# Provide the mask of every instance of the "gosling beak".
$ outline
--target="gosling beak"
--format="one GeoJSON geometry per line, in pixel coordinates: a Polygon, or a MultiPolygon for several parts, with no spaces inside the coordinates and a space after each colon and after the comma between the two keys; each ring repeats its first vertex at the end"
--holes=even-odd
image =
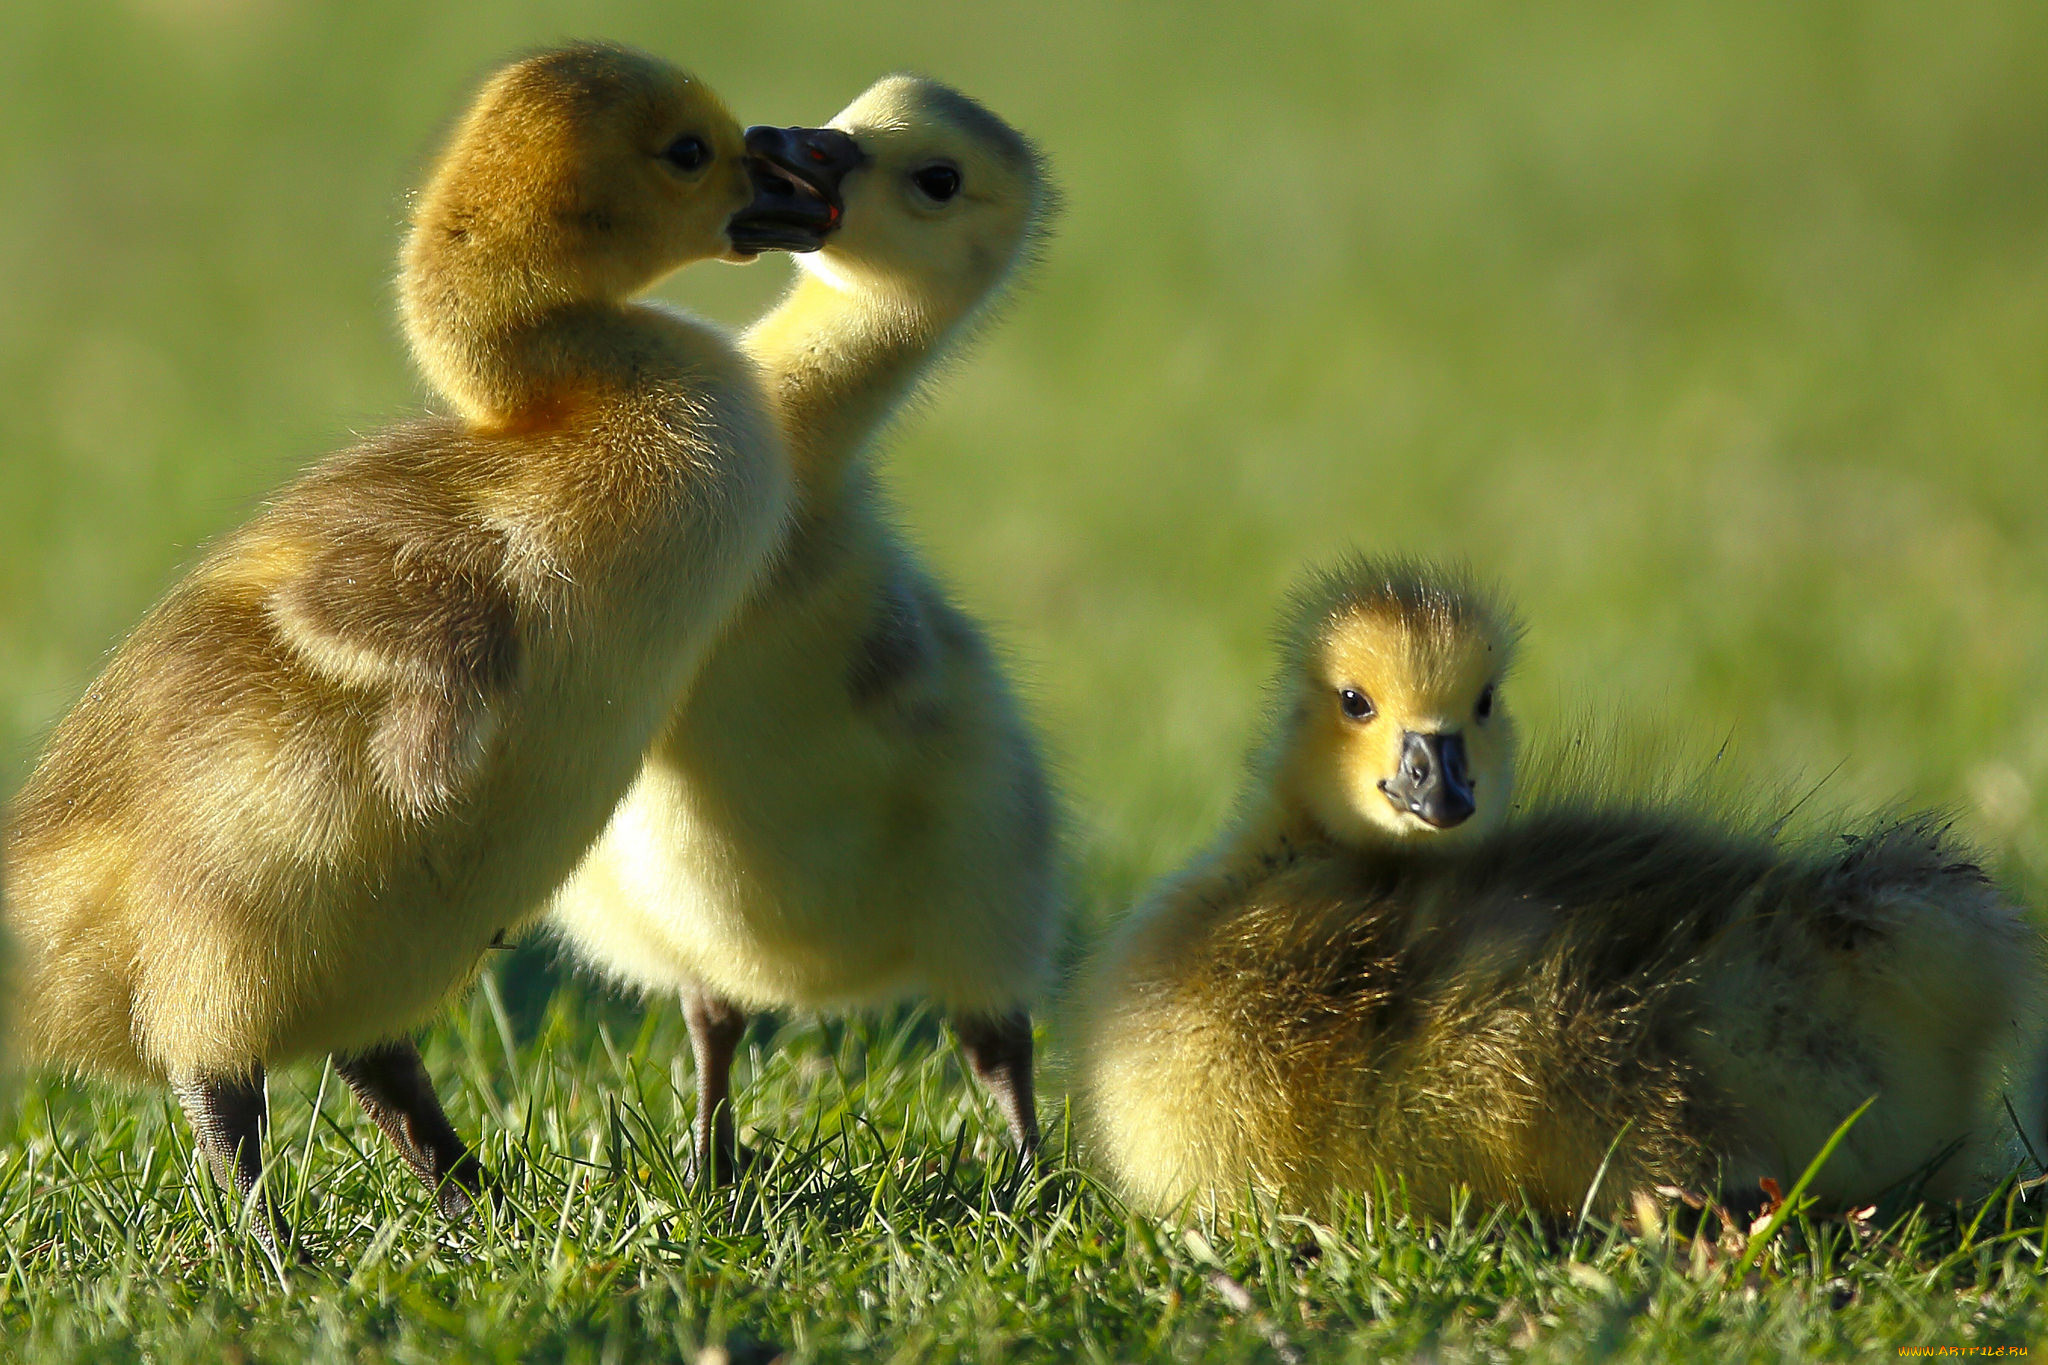
{"type": "Polygon", "coordinates": [[[1462,733],[1424,734],[1408,731],[1403,736],[1402,756],[1396,775],[1377,784],[1395,808],[1412,814],[1435,829],[1450,829],[1464,822],[1477,810],[1462,733]]]}
{"type": "Polygon", "coordinates": [[[728,229],[734,248],[745,255],[771,249],[799,252],[816,251],[839,222],[844,208],[839,191],[844,176],[867,160],[852,137],[836,129],[784,128],[757,126],[746,130],[747,167],[755,190],[754,201],[731,218],[728,229]]]}

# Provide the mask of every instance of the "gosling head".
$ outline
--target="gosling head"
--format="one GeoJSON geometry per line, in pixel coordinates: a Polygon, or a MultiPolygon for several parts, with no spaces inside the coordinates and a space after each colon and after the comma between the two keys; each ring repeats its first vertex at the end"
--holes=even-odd
{"type": "Polygon", "coordinates": [[[1058,203],[1040,155],[1025,137],[978,103],[934,80],[894,74],[877,82],[833,119],[828,129],[749,128],[748,147],[771,173],[791,173],[807,182],[792,191],[798,196],[819,190],[843,198],[843,217],[815,254],[801,258],[804,269],[834,284],[888,297],[902,306],[949,318],[966,312],[995,291],[1046,233],[1058,203]]]}
{"type": "Polygon", "coordinates": [[[1411,562],[1355,559],[1313,577],[1298,593],[1283,639],[1283,668],[1278,682],[1279,726],[1270,758],[1279,799],[1340,843],[1360,847],[1468,837],[1498,825],[1508,808],[1515,755],[1514,732],[1501,689],[1519,628],[1462,575],[1411,562]]]}
{"type": "Polygon", "coordinates": [[[407,324],[416,331],[455,312],[465,327],[487,326],[569,303],[629,298],[684,264],[711,258],[745,259],[730,233],[732,220],[754,199],[740,127],[715,94],[695,78],[646,54],[610,45],[576,44],[518,60],[492,75],[464,115],[417,201],[404,261],[407,324]]]}

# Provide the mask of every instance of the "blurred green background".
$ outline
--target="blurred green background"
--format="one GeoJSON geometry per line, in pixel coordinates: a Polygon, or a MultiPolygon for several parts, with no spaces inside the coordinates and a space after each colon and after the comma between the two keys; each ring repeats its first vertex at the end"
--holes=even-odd
{"type": "MultiPolygon", "coordinates": [[[[607,36],[647,46],[710,79],[745,121],[822,121],[882,71],[919,68],[971,91],[1043,142],[1071,199],[1062,234],[1020,304],[889,447],[890,481],[931,557],[1010,643],[1073,793],[1091,904],[1115,904],[1214,827],[1256,720],[1276,597],[1305,561],[1349,545],[1465,556],[1508,588],[1533,624],[1514,701],[1535,731],[1586,708],[1722,739],[1757,773],[1826,775],[1839,798],[1950,803],[2026,886],[2048,887],[2048,93],[2048,7],[2035,0],[1967,3],[1033,5],[525,3],[33,0],[0,28],[0,791],[10,791],[99,658],[197,550],[307,460],[423,403],[393,328],[390,281],[407,186],[471,83],[501,56],[560,37],[607,36]]],[[[686,271],[665,293],[735,323],[766,306],[788,265],[686,271]]]]}

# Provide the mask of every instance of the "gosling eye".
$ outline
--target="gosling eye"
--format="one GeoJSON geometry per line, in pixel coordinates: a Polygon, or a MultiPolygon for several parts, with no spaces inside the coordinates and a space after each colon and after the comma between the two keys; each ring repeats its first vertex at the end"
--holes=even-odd
{"type": "Polygon", "coordinates": [[[909,179],[923,196],[937,203],[944,203],[954,198],[960,191],[963,181],[962,175],[958,167],[948,162],[935,162],[912,172],[909,179]]]}
{"type": "Polygon", "coordinates": [[[1482,690],[1475,707],[1475,717],[1482,722],[1490,718],[1493,712],[1495,700],[1495,685],[1489,684],[1482,690]]]}
{"type": "Polygon", "coordinates": [[[660,158],[682,171],[692,172],[700,169],[712,159],[711,149],[701,137],[693,134],[685,134],[678,137],[660,153],[660,158]]]}
{"type": "Polygon", "coordinates": [[[1372,719],[1376,713],[1376,709],[1370,699],[1364,694],[1354,689],[1342,689],[1340,696],[1340,704],[1344,715],[1353,721],[1362,722],[1372,719]]]}

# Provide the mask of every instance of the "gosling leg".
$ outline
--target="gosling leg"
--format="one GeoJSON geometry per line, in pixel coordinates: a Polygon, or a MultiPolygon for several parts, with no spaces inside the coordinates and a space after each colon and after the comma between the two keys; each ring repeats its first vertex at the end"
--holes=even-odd
{"type": "Polygon", "coordinates": [[[949,1021],[976,1078],[991,1095],[1006,1120],[1016,1150],[1027,1159],[1036,1155],[1040,1141],[1033,1078],[1033,1040],[1030,1016],[1021,1009],[1001,1015],[957,1015],[949,1021]]]}
{"type": "Polygon", "coordinates": [[[292,1245],[291,1229],[273,1209],[268,1193],[257,1188],[263,1174],[262,1140],[268,1121],[263,1068],[257,1063],[246,1075],[235,1078],[202,1078],[174,1083],[173,1088],[217,1183],[250,1210],[252,1229],[259,1242],[281,1266],[284,1262],[284,1249],[292,1245]]]}
{"type": "Polygon", "coordinates": [[[443,1216],[458,1222],[469,1216],[476,1201],[491,1185],[478,1160],[452,1127],[439,1101],[415,1044],[401,1039],[335,1061],[335,1067],[363,1108],[432,1193],[443,1216]]]}
{"type": "Polygon", "coordinates": [[[707,990],[700,988],[683,992],[682,1001],[689,1030],[696,1071],[698,1103],[694,1126],[696,1163],[700,1176],[708,1174],[715,1185],[730,1184],[754,1155],[737,1144],[731,1098],[730,1075],[735,1053],[746,1028],[747,1016],[737,1005],[707,990]]]}

